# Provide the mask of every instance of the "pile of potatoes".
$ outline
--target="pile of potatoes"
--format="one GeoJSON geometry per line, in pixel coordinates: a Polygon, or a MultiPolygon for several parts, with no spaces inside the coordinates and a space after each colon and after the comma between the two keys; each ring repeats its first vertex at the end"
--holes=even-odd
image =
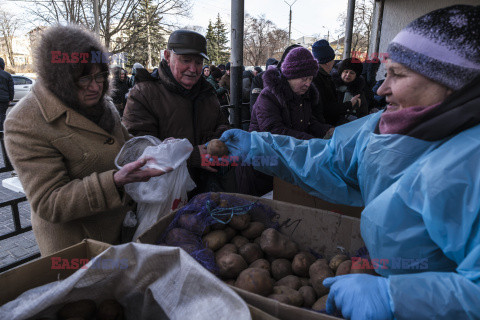
{"type": "MultiPolygon", "coordinates": [[[[351,270],[352,261],[345,255],[337,255],[328,261],[324,259],[318,259],[310,253],[300,250],[298,244],[273,228],[266,228],[262,222],[252,221],[249,213],[241,215],[235,215],[228,224],[217,223],[208,227],[200,233],[204,244],[218,266],[217,275],[228,284],[294,306],[309,308],[319,311],[325,309],[328,290],[322,283],[325,278],[348,274],[351,270]]],[[[180,237],[183,243],[179,245],[188,252],[192,252],[198,242],[198,236],[195,245],[193,236],[201,231],[195,229],[195,214],[187,215],[178,219],[178,228],[171,229],[166,238],[167,245],[178,245],[180,237]]]]}

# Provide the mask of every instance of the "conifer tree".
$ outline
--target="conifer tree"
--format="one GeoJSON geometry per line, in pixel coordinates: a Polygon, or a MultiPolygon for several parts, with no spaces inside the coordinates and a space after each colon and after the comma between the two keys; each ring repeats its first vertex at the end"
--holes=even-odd
{"type": "Polygon", "coordinates": [[[217,65],[222,63],[224,64],[229,61],[230,53],[228,47],[225,45],[228,43],[227,30],[226,24],[221,21],[220,14],[218,14],[214,25],[210,20],[207,29],[206,40],[207,38],[207,51],[211,62],[217,65]]]}

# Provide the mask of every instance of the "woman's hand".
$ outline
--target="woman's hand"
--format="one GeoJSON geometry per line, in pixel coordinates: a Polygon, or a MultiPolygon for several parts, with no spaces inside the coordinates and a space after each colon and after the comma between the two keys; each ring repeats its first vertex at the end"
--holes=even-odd
{"type": "Polygon", "coordinates": [[[349,101],[352,103],[352,107],[354,107],[358,102],[358,107],[362,106],[361,105],[361,103],[360,94],[359,94],[355,96],[349,101]]]}
{"type": "Polygon", "coordinates": [[[117,187],[121,187],[129,183],[138,182],[144,182],[148,181],[152,177],[160,176],[173,170],[172,168],[168,168],[164,171],[159,169],[147,168],[141,169],[145,164],[150,161],[154,161],[154,158],[145,158],[127,164],[114,174],[114,182],[117,187]]]}

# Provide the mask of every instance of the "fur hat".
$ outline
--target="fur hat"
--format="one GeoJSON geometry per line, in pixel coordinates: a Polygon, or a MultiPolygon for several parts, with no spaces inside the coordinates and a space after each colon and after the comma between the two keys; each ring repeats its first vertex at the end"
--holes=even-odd
{"type": "MultiPolygon", "coordinates": [[[[67,106],[77,110],[80,109],[78,98],[78,93],[80,89],[76,84],[79,78],[89,74],[92,69],[97,65],[101,72],[109,70],[108,63],[102,61],[102,53],[107,53],[107,51],[95,34],[77,25],[68,25],[64,26],[58,25],[49,28],[43,32],[41,38],[37,43],[34,56],[35,67],[38,78],[43,84],[47,88],[67,106]],[[82,58],[77,62],[54,62],[55,60],[62,59],[63,52],[71,58],[73,54],[88,53],[87,63],[82,63],[82,58]],[[52,54],[56,51],[61,53],[60,56],[52,54]],[[101,55],[95,57],[92,52],[101,55]],[[99,57],[101,61],[94,60],[99,57]]],[[[103,85],[102,99],[105,99],[105,95],[109,89],[109,82],[107,79],[103,85]]]]}
{"type": "Polygon", "coordinates": [[[221,78],[223,75],[221,70],[217,67],[213,65],[211,66],[210,67],[210,75],[215,79],[221,78]]]}
{"type": "Polygon", "coordinates": [[[408,25],[393,39],[388,48],[389,58],[434,81],[454,90],[458,90],[469,83],[480,74],[480,34],[479,30],[480,20],[480,6],[464,5],[456,5],[433,11],[415,20],[408,25]]]}
{"type": "Polygon", "coordinates": [[[313,55],[317,61],[321,64],[325,64],[335,59],[335,53],[333,49],[329,44],[328,41],[321,39],[323,40],[316,41],[312,46],[312,51],[313,55]]]}
{"type": "Polygon", "coordinates": [[[319,67],[317,62],[312,55],[310,51],[303,47],[298,47],[291,50],[287,55],[281,66],[281,70],[283,75],[288,79],[293,79],[316,75],[319,67]]]}
{"type": "Polygon", "coordinates": [[[346,70],[353,70],[356,74],[357,78],[358,77],[362,74],[363,67],[362,63],[356,63],[352,62],[352,58],[348,58],[340,62],[338,69],[338,73],[341,74],[346,70]]]}

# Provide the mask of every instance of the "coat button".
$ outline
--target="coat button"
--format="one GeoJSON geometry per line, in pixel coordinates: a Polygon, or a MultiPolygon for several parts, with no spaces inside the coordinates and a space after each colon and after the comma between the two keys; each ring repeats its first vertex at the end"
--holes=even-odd
{"type": "Polygon", "coordinates": [[[304,106],[302,105],[304,104],[300,104],[300,107],[304,106]]]}
{"type": "Polygon", "coordinates": [[[300,122],[303,122],[303,119],[301,119],[300,122]]]}
{"type": "Polygon", "coordinates": [[[115,141],[114,139],[110,137],[110,138],[107,139],[104,143],[105,144],[112,145],[116,142],[115,141]]]}

